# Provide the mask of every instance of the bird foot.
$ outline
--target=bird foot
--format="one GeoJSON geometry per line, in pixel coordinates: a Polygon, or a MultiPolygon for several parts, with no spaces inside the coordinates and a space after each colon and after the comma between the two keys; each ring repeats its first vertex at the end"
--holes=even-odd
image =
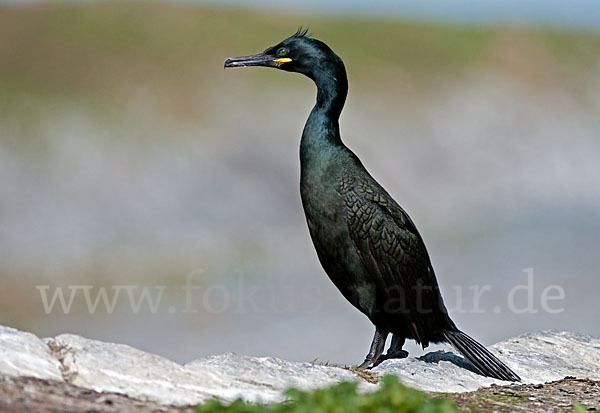
{"type": "Polygon", "coordinates": [[[369,366],[373,363],[373,361],[378,359],[383,352],[386,340],[389,333],[377,327],[376,329],[370,350],[362,364],[357,367],[357,370],[362,370],[370,368],[369,366]]]}
{"type": "Polygon", "coordinates": [[[409,354],[406,350],[400,350],[394,353],[388,353],[384,355],[379,356],[376,361],[369,357],[366,358],[361,365],[360,365],[355,369],[359,370],[363,370],[367,369],[369,370],[377,366],[386,360],[393,359],[398,359],[407,358],[409,354]]]}
{"type": "Polygon", "coordinates": [[[406,350],[400,350],[398,351],[390,354],[389,351],[386,355],[382,355],[372,364],[374,365],[370,368],[373,368],[377,366],[383,362],[383,361],[391,359],[398,359],[407,358],[409,354],[406,350]]]}
{"type": "Polygon", "coordinates": [[[363,370],[373,368],[369,366],[371,365],[373,361],[371,358],[367,357],[363,362],[363,363],[356,367],[356,370],[363,370]]]}

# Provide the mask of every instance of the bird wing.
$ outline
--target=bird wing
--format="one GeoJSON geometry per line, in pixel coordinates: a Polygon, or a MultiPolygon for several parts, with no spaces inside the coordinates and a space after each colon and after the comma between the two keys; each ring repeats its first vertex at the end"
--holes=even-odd
{"type": "Polygon", "coordinates": [[[340,192],[343,197],[345,206],[345,216],[351,237],[363,263],[376,281],[378,292],[378,309],[388,315],[400,316],[405,322],[405,329],[412,333],[412,338],[427,347],[430,334],[439,329],[438,324],[447,318],[433,269],[424,243],[414,224],[408,215],[378,183],[365,171],[364,176],[342,180],[340,192]]]}

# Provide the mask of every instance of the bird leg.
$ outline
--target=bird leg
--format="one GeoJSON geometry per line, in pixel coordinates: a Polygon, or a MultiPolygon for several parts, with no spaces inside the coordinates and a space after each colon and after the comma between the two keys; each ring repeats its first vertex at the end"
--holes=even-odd
{"type": "Polygon", "coordinates": [[[389,333],[376,327],[376,329],[373,340],[371,345],[370,350],[365,359],[361,365],[357,367],[358,370],[362,370],[368,368],[373,363],[379,359],[382,354],[384,350],[385,344],[388,334],[389,333]]]}
{"type": "Polygon", "coordinates": [[[381,354],[373,364],[373,367],[375,367],[384,361],[390,359],[399,359],[408,357],[408,352],[402,349],[405,342],[405,338],[396,334],[393,334],[391,344],[386,354],[385,355],[381,354]]]}

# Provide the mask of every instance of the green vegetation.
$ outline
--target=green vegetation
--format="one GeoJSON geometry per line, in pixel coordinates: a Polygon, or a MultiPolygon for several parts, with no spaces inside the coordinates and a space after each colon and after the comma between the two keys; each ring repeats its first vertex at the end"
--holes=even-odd
{"type": "Polygon", "coordinates": [[[569,378],[543,386],[537,385],[518,385],[522,390],[514,390],[515,386],[483,388],[475,392],[465,393],[434,393],[432,398],[426,393],[407,387],[400,383],[396,376],[388,375],[381,379],[379,389],[373,392],[358,392],[357,383],[344,382],[327,388],[308,391],[291,389],[286,392],[286,401],[279,403],[258,404],[245,402],[239,399],[230,404],[213,399],[196,408],[195,413],[369,413],[373,412],[398,413],[419,412],[423,413],[492,412],[530,411],[535,412],[555,411],[581,413],[589,410],[583,403],[575,403],[570,407],[564,407],[571,403],[568,399],[582,390],[593,400],[595,384],[580,380],[569,378]]]}
{"type": "Polygon", "coordinates": [[[369,95],[379,102],[393,101],[415,107],[418,102],[482,73],[515,79],[534,93],[559,86],[571,91],[586,91],[595,80],[597,58],[600,54],[600,34],[537,29],[462,26],[370,18],[280,14],[206,5],[154,3],[131,1],[104,1],[88,3],[46,3],[26,5],[0,5],[0,139],[12,136],[12,144],[39,147],[47,126],[74,113],[83,114],[103,125],[148,125],[153,130],[166,119],[181,124],[190,121],[207,123],[219,116],[218,103],[225,88],[243,97],[280,98],[282,90],[289,94],[310,91],[307,78],[264,70],[250,70],[244,73],[244,83],[235,83],[241,74],[226,74],[221,66],[226,57],[257,52],[292,33],[300,24],[309,25],[315,36],[326,40],[344,59],[351,84],[351,94],[369,95]],[[159,118],[149,113],[166,114],[159,118]]]}
{"type": "Polygon", "coordinates": [[[381,381],[381,386],[379,390],[367,393],[357,392],[358,383],[345,382],[327,388],[310,391],[303,391],[292,389],[286,391],[287,401],[282,403],[258,404],[251,404],[238,400],[229,405],[216,400],[209,401],[196,409],[196,413],[214,413],[218,412],[239,413],[256,413],[260,412],[277,413],[335,413],[368,413],[385,412],[406,413],[410,412],[433,413],[451,413],[459,411],[452,401],[444,399],[431,399],[425,393],[406,387],[399,382],[396,376],[385,376],[381,381]]]}

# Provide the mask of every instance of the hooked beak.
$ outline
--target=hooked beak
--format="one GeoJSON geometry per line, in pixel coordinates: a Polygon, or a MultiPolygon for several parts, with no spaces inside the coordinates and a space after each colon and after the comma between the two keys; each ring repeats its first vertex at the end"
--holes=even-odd
{"type": "Polygon", "coordinates": [[[254,55],[238,57],[234,57],[226,59],[224,63],[224,68],[241,67],[254,66],[277,67],[281,66],[284,63],[290,62],[293,60],[289,58],[276,58],[276,56],[263,54],[262,53],[254,55]]]}

